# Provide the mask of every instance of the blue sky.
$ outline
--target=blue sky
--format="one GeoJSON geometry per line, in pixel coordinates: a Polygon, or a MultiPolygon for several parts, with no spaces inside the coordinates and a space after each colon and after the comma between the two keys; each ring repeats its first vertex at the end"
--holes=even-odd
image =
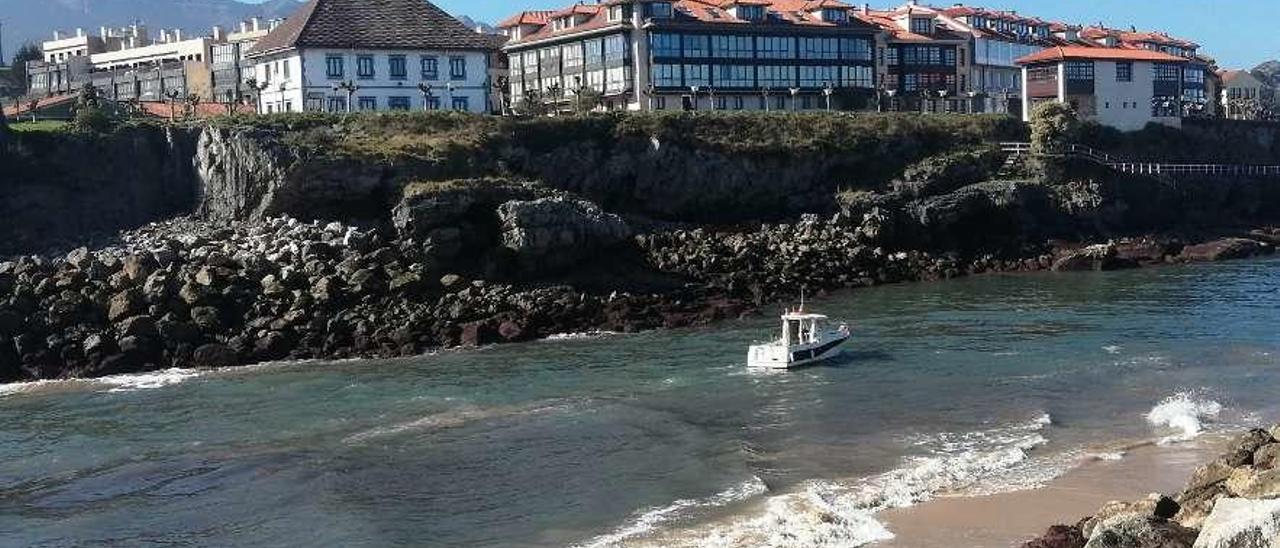
{"type": "MultiPolygon", "coordinates": [[[[1202,44],[1204,52],[1215,57],[1224,68],[1250,68],[1265,60],[1280,59],[1280,37],[1274,29],[1280,18],[1280,0],[997,0],[987,3],[962,0],[967,4],[993,8],[1010,9],[1043,18],[1081,23],[1103,22],[1117,28],[1126,28],[1132,25],[1145,30],[1161,30],[1202,44]]],[[[482,21],[494,22],[522,9],[544,9],[571,5],[577,0],[434,0],[436,4],[452,13],[466,15],[482,21]]],[[[885,8],[901,2],[872,2],[872,7],[885,8]]],[[[921,2],[941,6],[951,5],[956,0],[939,0],[935,2],[921,2]]],[[[858,0],[845,0],[851,4],[858,4],[858,0]]]]}

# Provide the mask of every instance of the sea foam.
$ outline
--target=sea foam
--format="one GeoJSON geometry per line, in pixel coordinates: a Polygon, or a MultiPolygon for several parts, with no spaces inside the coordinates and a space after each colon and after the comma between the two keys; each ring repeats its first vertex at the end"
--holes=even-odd
{"type": "Polygon", "coordinates": [[[1145,419],[1152,425],[1173,430],[1177,433],[1162,438],[1160,444],[1166,444],[1192,440],[1202,432],[1205,423],[1214,419],[1222,412],[1222,405],[1213,400],[1199,397],[1189,392],[1182,392],[1166,398],[1150,410],[1145,419]]]}
{"type": "MultiPolygon", "coordinates": [[[[1041,432],[1052,423],[1047,414],[1033,420],[978,432],[932,436],[916,445],[929,447],[928,454],[906,459],[900,467],[875,476],[847,481],[812,481],[804,483],[794,492],[772,496],[749,508],[749,512],[684,531],[658,532],[638,542],[627,542],[626,546],[743,547],[855,547],[893,538],[893,534],[874,515],[881,510],[911,506],[944,494],[965,492],[1008,472],[1029,458],[1029,452],[1048,442],[1041,432]]],[[[590,547],[620,546],[622,538],[612,534],[600,537],[590,547]]]]}
{"type": "Polygon", "coordinates": [[[89,382],[101,383],[112,387],[109,391],[114,392],[119,392],[154,389],[178,384],[199,376],[205,372],[197,370],[174,368],[144,373],[114,375],[95,379],[89,382]]]}

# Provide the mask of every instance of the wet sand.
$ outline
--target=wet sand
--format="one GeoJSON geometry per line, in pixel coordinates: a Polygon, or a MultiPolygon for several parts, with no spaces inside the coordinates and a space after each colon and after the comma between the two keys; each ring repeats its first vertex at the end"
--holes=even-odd
{"type": "Polygon", "coordinates": [[[1016,547],[1055,524],[1074,524],[1110,500],[1138,500],[1153,492],[1172,494],[1181,490],[1196,467],[1212,459],[1220,452],[1228,438],[1205,436],[1193,442],[1171,446],[1145,446],[1130,450],[1121,460],[1090,460],[1039,489],[981,497],[944,497],[913,507],[882,512],[876,516],[896,535],[894,539],[871,545],[875,548],[994,548],[1016,547]]]}

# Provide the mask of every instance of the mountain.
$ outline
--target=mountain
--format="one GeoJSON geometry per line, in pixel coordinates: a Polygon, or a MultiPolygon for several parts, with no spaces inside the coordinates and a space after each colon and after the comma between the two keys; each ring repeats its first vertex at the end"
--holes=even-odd
{"type": "Polygon", "coordinates": [[[1258,79],[1274,87],[1280,87],[1280,60],[1271,60],[1263,63],[1254,68],[1251,72],[1258,79]]]}
{"type": "Polygon", "coordinates": [[[485,34],[497,34],[499,33],[498,29],[491,24],[475,20],[465,15],[457,15],[456,18],[469,28],[474,30],[478,29],[485,34]]]}
{"type": "Polygon", "coordinates": [[[3,49],[6,64],[20,44],[28,41],[38,43],[52,38],[54,29],[73,33],[77,26],[94,35],[101,26],[120,27],[137,20],[153,29],[166,28],[181,28],[196,35],[206,35],[214,24],[230,28],[242,20],[254,16],[267,18],[287,16],[297,8],[298,0],[270,0],[261,4],[248,4],[233,0],[0,0],[0,21],[3,25],[3,49]]]}

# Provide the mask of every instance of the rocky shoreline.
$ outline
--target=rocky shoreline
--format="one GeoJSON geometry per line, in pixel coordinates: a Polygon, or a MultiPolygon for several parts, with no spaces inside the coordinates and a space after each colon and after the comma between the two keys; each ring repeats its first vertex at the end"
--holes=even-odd
{"type": "MultiPolygon", "coordinates": [[[[605,218],[607,238],[580,227],[571,238],[563,214],[539,215],[564,205],[547,204],[507,219],[507,249],[518,265],[540,265],[556,256],[536,243],[558,233],[572,249],[595,250],[594,264],[619,263],[626,274],[587,272],[595,281],[569,284],[559,276],[545,282],[472,279],[453,273],[439,274],[439,248],[416,239],[340,223],[303,222],[288,218],[222,223],[183,218],[120,233],[119,244],[96,250],[80,248],[59,257],[25,256],[0,263],[0,378],[6,382],[106,375],[178,367],[223,367],[277,360],[393,357],[418,355],[441,348],[533,340],[556,334],[599,330],[624,332],[698,325],[740,317],[769,304],[792,299],[802,286],[813,292],[908,281],[937,280],[987,272],[1055,270],[1104,270],[1174,262],[1234,259],[1270,253],[1280,233],[1273,229],[1191,245],[1176,238],[1141,238],[1083,247],[1046,243],[1042,250],[1028,249],[1024,257],[962,259],[958,255],[886,250],[873,245],[866,218],[857,224],[840,215],[728,232],[706,229],[657,231],[621,239],[628,230],[605,218]]],[[[508,214],[523,201],[504,205],[508,214]]]]}
{"type": "Polygon", "coordinates": [[[1094,514],[1072,525],[1054,525],[1045,534],[1024,544],[1022,548],[1262,548],[1280,545],[1280,438],[1280,424],[1268,430],[1253,429],[1236,438],[1223,454],[1195,471],[1184,490],[1173,495],[1153,494],[1143,500],[1130,502],[1116,501],[1107,503],[1094,514]]]}

